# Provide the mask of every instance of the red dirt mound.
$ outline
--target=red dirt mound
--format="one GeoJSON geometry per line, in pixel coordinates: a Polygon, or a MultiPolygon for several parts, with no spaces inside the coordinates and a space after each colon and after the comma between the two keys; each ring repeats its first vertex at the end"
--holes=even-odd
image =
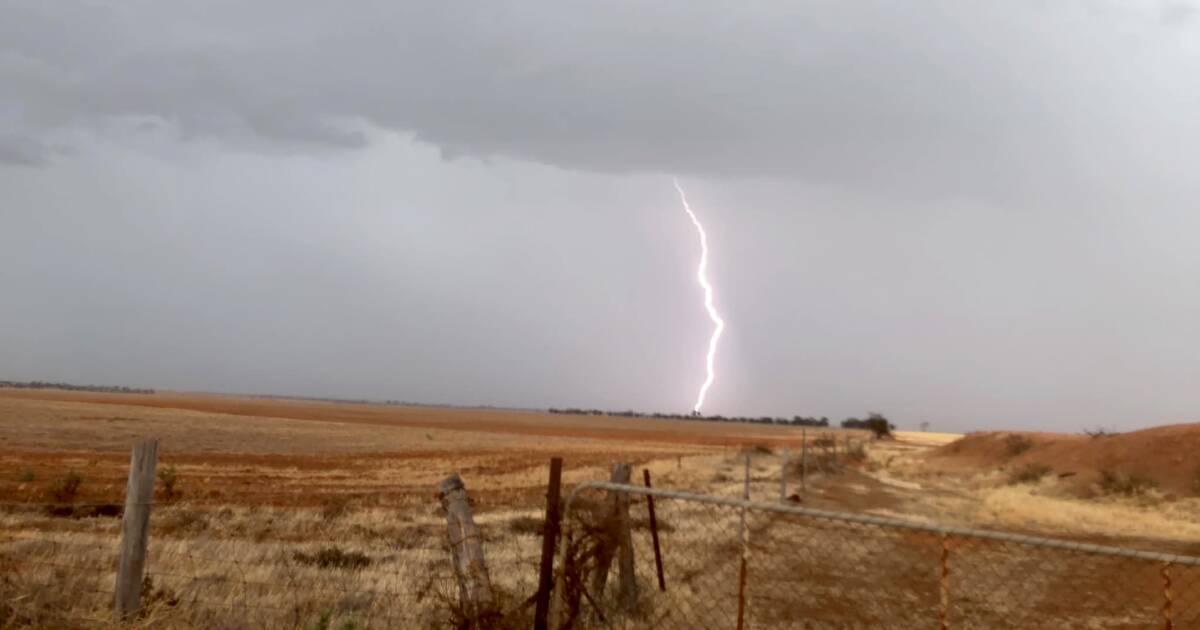
{"type": "Polygon", "coordinates": [[[1127,433],[1090,436],[1041,433],[991,432],[971,434],[930,452],[929,462],[937,468],[952,470],[977,470],[1000,467],[1010,471],[1029,464],[1047,465],[1057,474],[1067,476],[1080,491],[1085,491],[1101,478],[1102,470],[1151,479],[1165,492],[1183,496],[1200,494],[1200,423],[1164,426],[1127,433]]]}

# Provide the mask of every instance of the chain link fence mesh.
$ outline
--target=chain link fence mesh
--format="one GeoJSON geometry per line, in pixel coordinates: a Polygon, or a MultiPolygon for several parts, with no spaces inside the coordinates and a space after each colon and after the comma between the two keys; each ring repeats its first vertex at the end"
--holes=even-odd
{"type": "Polygon", "coordinates": [[[568,504],[563,570],[584,593],[565,593],[559,628],[1075,628],[1100,630],[1143,628],[1200,628],[1200,559],[973,530],[923,525],[885,518],[811,510],[788,504],[759,503],[595,482],[577,488],[568,504]],[[611,572],[604,583],[595,578],[597,556],[613,543],[612,530],[621,526],[612,518],[611,497],[623,492],[631,496],[630,526],[637,598],[621,597],[622,577],[611,572]],[[660,590],[647,514],[651,497],[656,512],[665,590],[660,590]]]}

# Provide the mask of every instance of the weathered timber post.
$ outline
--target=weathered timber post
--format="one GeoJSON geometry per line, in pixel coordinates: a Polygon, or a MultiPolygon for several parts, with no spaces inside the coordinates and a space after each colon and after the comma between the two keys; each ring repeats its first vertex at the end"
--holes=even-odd
{"type": "MultiPolygon", "coordinates": [[[[629,514],[629,492],[609,491],[607,515],[604,520],[605,538],[597,556],[597,570],[593,577],[592,591],[597,599],[603,598],[608,575],[614,555],[618,555],[619,582],[618,601],[621,606],[630,610],[636,605],[637,593],[634,571],[634,559],[629,514]]],[[[626,463],[614,464],[610,478],[611,483],[629,485],[631,477],[631,465],[626,463]]]]}
{"type": "MultiPolygon", "coordinates": [[[[654,500],[654,496],[647,494],[647,499],[649,518],[649,523],[651,531],[653,548],[655,556],[656,571],[659,585],[661,591],[665,592],[665,582],[660,544],[654,500]]],[[[649,470],[644,467],[643,471],[644,483],[647,488],[651,488],[651,478],[649,470]]]]}
{"type": "Polygon", "coordinates": [[[802,442],[801,465],[801,480],[802,492],[806,493],[807,460],[807,446],[806,429],[802,429],[802,442]]]}
{"type": "MultiPolygon", "coordinates": [[[[740,563],[738,592],[737,629],[743,630],[744,626],[746,590],[747,580],[747,554],[746,517],[746,510],[744,506],[741,509],[738,533],[738,538],[740,557],[740,563]]],[[[748,501],[750,496],[750,456],[747,452],[745,460],[744,477],[743,500],[748,501]]]]}
{"type": "Polygon", "coordinates": [[[543,544],[534,621],[534,630],[548,630],[548,620],[551,592],[553,584],[553,561],[561,520],[561,474],[563,461],[561,457],[555,457],[551,459],[546,512],[543,530],[543,544]]]}
{"type": "Polygon", "coordinates": [[[780,502],[787,502],[787,479],[788,473],[789,451],[787,446],[784,446],[782,453],[780,485],[780,502]]]}
{"type": "Polygon", "coordinates": [[[438,483],[438,496],[446,513],[448,537],[457,581],[459,586],[461,606],[472,627],[492,614],[493,595],[483,550],[479,528],[474,521],[465,487],[459,475],[453,474],[438,483]]]}
{"type": "Polygon", "coordinates": [[[132,619],[139,611],[149,533],[150,510],[153,499],[158,447],[158,441],[154,439],[143,439],[135,443],[132,452],[123,517],[120,554],[115,586],[114,617],[118,622],[132,619]]]}

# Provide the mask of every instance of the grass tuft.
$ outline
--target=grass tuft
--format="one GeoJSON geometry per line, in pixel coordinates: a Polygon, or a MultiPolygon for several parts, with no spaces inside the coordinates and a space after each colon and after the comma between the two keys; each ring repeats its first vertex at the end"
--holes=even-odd
{"type": "Polygon", "coordinates": [[[48,490],[50,497],[55,501],[61,503],[69,503],[75,500],[79,492],[81,486],[84,480],[82,476],[72,471],[70,471],[54,483],[48,490]]]}
{"type": "Polygon", "coordinates": [[[322,569],[333,569],[358,570],[371,565],[371,559],[363,553],[355,551],[345,551],[337,546],[323,548],[314,554],[309,554],[302,552],[293,552],[293,559],[300,563],[318,567],[322,569]]]}
{"type": "Polygon", "coordinates": [[[1053,472],[1052,468],[1043,464],[1029,463],[1017,469],[1010,474],[1008,481],[1009,485],[1036,483],[1046,476],[1053,472]]]}
{"type": "Polygon", "coordinates": [[[1100,490],[1103,494],[1108,495],[1141,496],[1152,490],[1156,489],[1160,486],[1156,481],[1150,478],[1130,473],[1117,472],[1110,470],[1102,470],[1099,485],[1100,490]]]}

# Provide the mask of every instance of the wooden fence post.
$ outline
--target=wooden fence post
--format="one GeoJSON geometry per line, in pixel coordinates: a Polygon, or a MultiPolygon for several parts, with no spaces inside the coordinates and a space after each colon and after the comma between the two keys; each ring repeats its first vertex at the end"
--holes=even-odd
{"type": "Polygon", "coordinates": [[[802,429],[802,442],[801,465],[801,480],[802,492],[806,493],[807,460],[807,446],[806,429],[802,429]]]}
{"type": "MultiPolygon", "coordinates": [[[[746,510],[744,506],[741,510],[738,534],[738,539],[740,555],[740,564],[738,589],[737,630],[743,630],[744,624],[747,577],[747,551],[746,528],[746,510]]],[[[748,452],[745,457],[743,500],[749,500],[750,494],[750,456],[748,452]]]]}
{"type": "MultiPolygon", "coordinates": [[[[632,609],[636,604],[637,594],[634,570],[634,560],[629,515],[629,492],[618,492],[610,491],[608,499],[608,513],[604,523],[608,540],[601,546],[597,559],[597,570],[593,577],[592,591],[597,599],[603,598],[608,575],[614,555],[618,555],[619,582],[618,595],[618,603],[627,609],[632,609]]],[[[631,465],[626,463],[614,464],[610,480],[613,483],[629,485],[631,477],[631,465]]]]}
{"type": "Polygon", "coordinates": [[[153,499],[158,447],[158,441],[154,439],[143,439],[135,443],[132,452],[122,524],[121,546],[115,588],[114,617],[118,622],[132,619],[139,611],[149,533],[150,510],[153,499]]]}
{"type": "MultiPolygon", "coordinates": [[[[656,570],[660,591],[665,592],[665,582],[655,507],[653,495],[647,494],[647,499],[649,518],[649,523],[651,531],[653,548],[655,558],[656,570]]],[[[651,478],[649,470],[644,467],[643,471],[644,483],[647,488],[651,488],[651,478]]]]}
{"type": "Polygon", "coordinates": [[[780,485],[780,502],[787,502],[787,483],[789,456],[789,451],[787,446],[784,446],[782,453],[780,485]]]}
{"type": "Polygon", "coordinates": [[[461,606],[470,623],[474,624],[492,615],[493,596],[479,529],[474,521],[465,487],[459,475],[454,474],[440,481],[438,488],[438,496],[446,513],[448,536],[457,580],[459,585],[461,606]]]}
{"type": "Polygon", "coordinates": [[[561,474],[563,461],[561,457],[553,457],[551,460],[546,512],[543,531],[543,543],[537,596],[534,621],[534,630],[548,630],[548,620],[551,592],[553,584],[553,558],[555,553],[557,537],[560,529],[561,515],[561,474]]]}

